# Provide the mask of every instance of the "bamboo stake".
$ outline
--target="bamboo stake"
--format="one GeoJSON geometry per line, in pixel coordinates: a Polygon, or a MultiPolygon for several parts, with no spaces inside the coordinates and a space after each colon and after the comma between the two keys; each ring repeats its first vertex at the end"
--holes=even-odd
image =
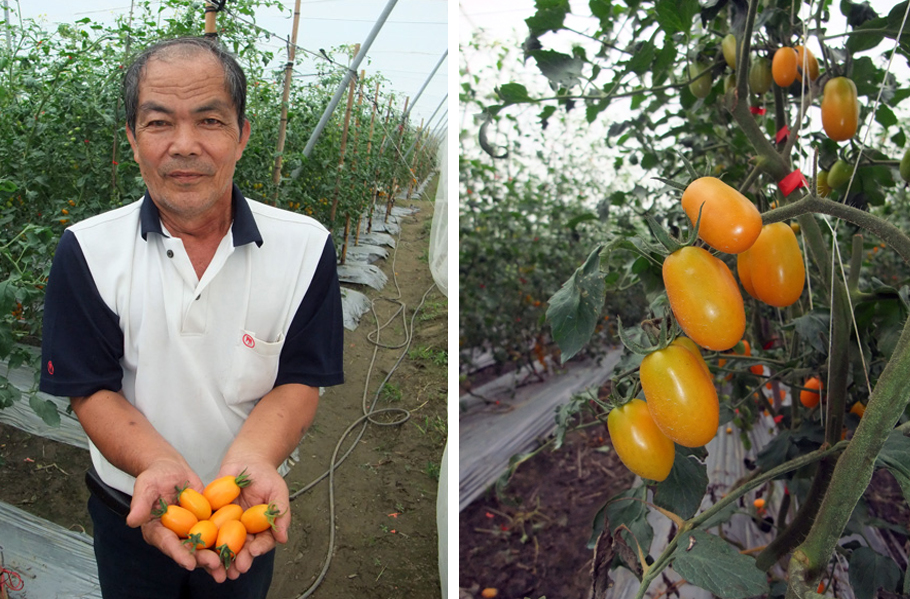
{"type": "MultiPolygon", "coordinates": [[[[337,170],[331,210],[330,215],[330,221],[334,222],[337,210],[338,200],[338,195],[341,172],[343,170],[345,153],[353,102],[355,83],[352,78],[349,87],[348,96],[343,126],[342,136],[340,144],[338,170],[337,170]]],[[[360,45],[356,44],[354,56],[359,52],[360,45]]]]}
{"type": "Polygon", "coordinates": [[[288,61],[285,66],[285,76],[281,108],[279,134],[276,149],[276,154],[272,180],[275,187],[274,198],[277,202],[278,196],[278,187],[280,186],[283,155],[286,140],[288,117],[288,110],[290,89],[296,51],[300,12],[300,0],[295,0],[295,7],[293,19],[291,42],[288,48],[288,61]]]}
{"type": "MultiPolygon", "coordinates": [[[[114,130],[112,148],[111,177],[111,187],[112,193],[116,190],[117,182],[118,153],[119,143],[119,127],[115,126],[114,130]]],[[[130,58],[131,34],[128,32],[125,46],[124,57],[124,65],[128,62],[130,58]]],[[[131,31],[135,5],[135,0],[132,0],[127,27],[127,32],[131,31]]],[[[118,93],[115,104],[115,113],[114,117],[116,123],[119,114],[121,99],[121,95],[118,93]]]]}
{"type": "MultiPolygon", "coordinates": [[[[362,91],[363,78],[366,72],[361,70],[360,81],[357,87],[359,88],[358,109],[354,119],[354,126],[352,143],[353,149],[350,164],[350,168],[353,172],[356,164],[357,152],[357,146],[359,131],[359,114],[363,96],[362,91]]],[[[342,250],[341,264],[345,263],[350,233],[352,217],[352,208],[350,204],[345,212],[345,227],[344,240],[342,250]]],[[[353,180],[348,191],[348,192],[354,194],[355,192],[353,180]]],[[[359,209],[358,212],[358,225],[356,228],[359,232],[359,209]]],[[[358,245],[356,239],[354,245],[358,245]]],[[[352,89],[354,84],[352,80],[352,89]]]]}
{"type": "Polygon", "coordinates": [[[210,38],[217,37],[217,28],[216,17],[217,7],[213,2],[207,1],[204,8],[205,18],[205,26],[204,33],[205,37],[210,38]]]}
{"type": "MultiPolygon", "coordinates": [[[[362,112],[362,107],[364,95],[363,90],[363,86],[365,78],[365,70],[361,70],[361,74],[358,91],[358,100],[357,104],[358,108],[355,120],[355,131],[354,160],[357,156],[359,146],[356,142],[357,137],[359,137],[360,125],[360,116],[362,112]]],[[[354,245],[358,247],[359,243],[360,223],[362,215],[366,202],[362,202],[357,215],[357,223],[354,234],[354,245]]],[[[369,168],[369,154],[367,154],[366,161],[366,167],[364,171],[369,168]]]]}

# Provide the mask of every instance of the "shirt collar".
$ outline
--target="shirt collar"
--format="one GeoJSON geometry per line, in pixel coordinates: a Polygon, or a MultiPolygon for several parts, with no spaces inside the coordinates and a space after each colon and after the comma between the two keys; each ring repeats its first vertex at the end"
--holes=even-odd
{"type": "MultiPolygon", "coordinates": [[[[233,215],[232,229],[233,243],[235,247],[253,243],[260,247],[263,241],[248,203],[246,199],[242,194],[235,183],[232,190],[232,209],[233,215]]],[[[164,234],[161,226],[159,209],[151,199],[148,191],[146,191],[140,211],[140,232],[143,240],[147,240],[148,233],[164,234]]]]}

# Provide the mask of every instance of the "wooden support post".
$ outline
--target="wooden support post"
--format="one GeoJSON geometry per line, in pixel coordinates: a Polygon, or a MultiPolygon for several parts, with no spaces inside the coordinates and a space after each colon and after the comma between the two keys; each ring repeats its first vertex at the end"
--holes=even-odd
{"type": "Polygon", "coordinates": [[[285,66],[285,76],[281,107],[279,133],[276,148],[276,154],[272,177],[272,181],[275,188],[273,199],[277,202],[278,196],[278,187],[280,187],[282,162],[287,130],[289,97],[296,50],[300,11],[300,0],[296,0],[293,20],[291,41],[288,50],[288,60],[285,66]]]}
{"type": "Polygon", "coordinates": [[[213,38],[217,37],[217,24],[216,17],[217,7],[212,1],[206,1],[204,9],[205,21],[204,35],[208,38],[213,38]]]}
{"type": "MultiPolygon", "coordinates": [[[[346,146],[353,103],[353,99],[355,87],[355,81],[352,79],[349,86],[348,97],[344,119],[342,135],[339,152],[339,160],[330,215],[330,221],[334,223],[336,215],[338,203],[338,195],[341,172],[343,170],[346,146]]],[[[354,53],[355,57],[359,51],[360,44],[356,44],[354,53]]]]}

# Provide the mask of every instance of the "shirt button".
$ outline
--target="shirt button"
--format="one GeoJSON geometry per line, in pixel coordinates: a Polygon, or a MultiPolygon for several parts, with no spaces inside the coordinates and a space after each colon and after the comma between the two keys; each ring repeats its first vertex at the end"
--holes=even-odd
{"type": "Polygon", "coordinates": [[[168,258],[173,258],[174,254],[174,253],[171,249],[167,250],[166,254],[168,258]]]}

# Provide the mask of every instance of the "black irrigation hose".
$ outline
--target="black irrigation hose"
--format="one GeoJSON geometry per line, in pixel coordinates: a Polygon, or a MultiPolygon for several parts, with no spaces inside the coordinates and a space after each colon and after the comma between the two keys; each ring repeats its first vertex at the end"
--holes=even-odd
{"type": "Polygon", "coordinates": [[[298,599],[306,599],[315,591],[325,578],[334,553],[335,543],[335,520],[334,471],[350,454],[360,441],[366,430],[368,422],[380,426],[395,426],[402,425],[410,419],[411,413],[403,408],[375,408],[383,389],[408,353],[412,338],[414,322],[428,295],[436,287],[435,283],[428,288],[412,315],[409,324],[406,315],[406,306],[401,300],[401,291],[395,271],[397,252],[400,243],[396,243],[392,263],[393,278],[398,293],[397,298],[389,298],[379,297],[371,301],[370,308],[376,323],[376,330],[366,336],[374,346],[373,355],[368,370],[363,395],[362,404],[363,414],[348,426],[337,442],[327,471],[305,486],[289,496],[291,501],[308,491],[325,478],[329,477],[329,542],[323,568],[316,580],[298,599]],[[386,349],[404,349],[375,393],[368,409],[366,405],[371,374],[380,347],[386,349]],[[384,345],[379,342],[379,334],[401,313],[404,325],[405,341],[397,346],[384,345]],[[399,304],[395,313],[381,326],[374,306],[379,299],[399,304]],[[362,428],[341,459],[337,459],[342,443],[359,424],[362,428]],[[383,422],[373,418],[382,413],[397,413],[402,414],[400,418],[389,422],[383,422]]]}

